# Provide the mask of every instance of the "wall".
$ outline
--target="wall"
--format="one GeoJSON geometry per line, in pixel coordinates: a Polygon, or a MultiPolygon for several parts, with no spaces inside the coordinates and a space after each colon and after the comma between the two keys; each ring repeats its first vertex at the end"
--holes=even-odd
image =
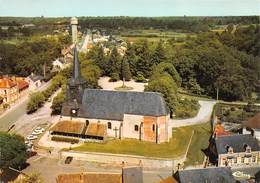
{"type": "Polygon", "coordinates": [[[121,165],[123,161],[125,162],[127,166],[135,166],[140,164],[141,163],[144,168],[159,168],[176,169],[178,165],[178,163],[183,164],[184,160],[185,162],[185,157],[182,156],[178,158],[174,159],[155,158],[151,158],[140,156],[136,156],[119,154],[101,153],[87,152],[81,153],[83,152],[69,151],[62,151],[60,154],[60,158],[65,158],[71,155],[74,159],[79,160],[93,162],[103,163],[117,165],[121,165]]]}
{"type": "Polygon", "coordinates": [[[123,136],[126,138],[134,138],[139,139],[140,135],[140,130],[142,130],[141,128],[141,124],[144,120],[144,117],[142,116],[126,114],[124,115],[123,130],[123,136]],[[134,126],[137,125],[138,125],[138,131],[135,131],[134,126]]]}

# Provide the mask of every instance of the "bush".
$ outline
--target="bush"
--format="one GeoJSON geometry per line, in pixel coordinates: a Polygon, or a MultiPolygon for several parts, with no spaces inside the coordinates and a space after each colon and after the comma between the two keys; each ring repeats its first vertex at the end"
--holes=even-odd
{"type": "Polygon", "coordinates": [[[134,77],[134,80],[137,82],[143,82],[143,83],[147,82],[143,75],[141,75],[143,74],[139,72],[139,74],[138,72],[136,77],[134,77]]]}
{"type": "Polygon", "coordinates": [[[110,77],[109,82],[115,82],[119,80],[120,78],[118,73],[112,73],[111,78],[110,77]]]}
{"type": "Polygon", "coordinates": [[[74,144],[79,143],[79,139],[78,139],[67,137],[54,136],[50,139],[53,141],[60,142],[66,142],[74,144]]]}

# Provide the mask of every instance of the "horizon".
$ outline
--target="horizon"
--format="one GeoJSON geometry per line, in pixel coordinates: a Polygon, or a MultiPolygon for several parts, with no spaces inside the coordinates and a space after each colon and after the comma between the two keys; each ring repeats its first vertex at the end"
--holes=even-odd
{"type": "Polygon", "coordinates": [[[234,4],[234,0],[108,0],[99,0],[91,3],[81,0],[74,0],[74,2],[59,0],[46,1],[42,0],[10,0],[7,2],[4,0],[0,0],[0,4],[4,5],[0,7],[0,17],[40,17],[42,16],[51,18],[60,17],[118,17],[122,16],[131,17],[180,17],[184,16],[193,17],[198,17],[235,16],[260,16],[260,0],[237,0],[234,4]]]}

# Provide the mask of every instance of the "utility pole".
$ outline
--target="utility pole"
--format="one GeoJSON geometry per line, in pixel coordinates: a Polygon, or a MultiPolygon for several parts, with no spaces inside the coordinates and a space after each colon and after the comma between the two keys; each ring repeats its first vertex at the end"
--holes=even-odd
{"type": "Polygon", "coordinates": [[[217,88],[217,101],[218,103],[219,95],[219,88],[217,88]]]}

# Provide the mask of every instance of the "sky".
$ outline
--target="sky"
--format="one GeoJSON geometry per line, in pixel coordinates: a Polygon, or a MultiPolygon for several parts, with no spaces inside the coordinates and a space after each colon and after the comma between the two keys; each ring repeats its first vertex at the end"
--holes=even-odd
{"type": "Polygon", "coordinates": [[[40,16],[50,17],[77,16],[184,16],[182,15],[191,16],[227,16],[231,15],[235,16],[248,15],[260,15],[260,0],[0,0],[0,16],[23,16],[27,17],[40,16]]]}

